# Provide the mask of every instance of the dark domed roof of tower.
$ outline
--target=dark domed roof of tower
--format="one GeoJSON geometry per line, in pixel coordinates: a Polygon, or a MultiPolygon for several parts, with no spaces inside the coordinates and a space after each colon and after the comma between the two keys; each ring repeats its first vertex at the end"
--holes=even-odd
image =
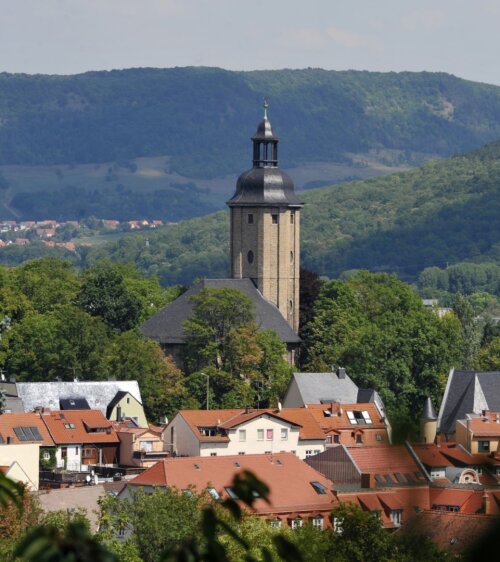
{"type": "Polygon", "coordinates": [[[295,193],[293,182],[289,175],[279,169],[277,158],[277,147],[279,139],[275,135],[267,115],[268,103],[264,101],[264,118],[259,124],[256,132],[252,139],[254,146],[254,152],[253,167],[241,174],[237,181],[235,195],[226,203],[230,206],[238,205],[255,206],[271,205],[301,207],[303,204],[295,193]]]}
{"type": "Polygon", "coordinates": [[[227,205],[247,205],[252,206],[257,205],[271,205],[302,206],[303,204],[295,194],[293,182],[288,174],[276,167],[254,167],[241,174],[237,181],[236,191],[233,197],[228,201],[227,205]]]}

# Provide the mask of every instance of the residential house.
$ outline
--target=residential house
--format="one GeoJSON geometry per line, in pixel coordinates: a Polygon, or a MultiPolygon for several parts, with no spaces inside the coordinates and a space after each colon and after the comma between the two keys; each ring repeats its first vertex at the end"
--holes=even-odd
{"type": "Polygon", "coordinates": [[[165,353],[172,356],[178,365],[182,367],[182,351],[185,345],[186,337],[184,330],[184,322],[193,316],[193,305],[191,297],[200,293],[203,289],[222,288],[236,289],[251,299],[253,303],[256,323],[260,330],[273,330],[288,348],[288,361],[293,365],[293,354],[300,344],[300,339],[275,305],[265,299],[249,278],[241,279],[205,279],[191,287],[179,297],[158,312],[144,323],[141,329],[144,336],[160,343],[165,353]]]}
{"type": "Polygon", "coordinates": [[[39,487],[39,470],[40,444],[32,442],[30,443],[22,443],[10,444],[2,443],[0,439],[0,472],[12,480],[25,484],[30,491],[38,491],[39,487]]]}
{"type": "Polygon", "coordinates": [[[134,489],[141,488],[150,493],[154,487],[170,487],[187,492],[193,488],[199,493],[206,489],[215,500],[223,500],[227,498],[238,499],[232,487],[233,478],[245,471],[249,471],[270,487],[269,503],[257,497],[251,512],[267,520],[275,527],[288,526],[292,528],[299,527],[310,521],[316,528],[325,528],[330,526],[330,512],[337,502],[331,490],[331,482],[291,453],[278,453],[270,455],[255,454],[242,456],[237,455],[210,457],[171,458],[161,461],[129,482],[118,496],[132,499],[134,489]]]}
{"type": "Polygon", "coordinates": [[[325,434],[327,447],[339,444],[352,445],[384,446],[390,443],[390,435],[386,421],[375,403],[367,403],[341,404],[334,402],[329,404],[313,404],[306,406],[325,434]]]}
{"type": "Polygon", "coordinates": [[[120,451],[119,464],[128,467],[148,468],[167,457],[171,452],[169,452],[170,447],[166,444],[164,439],[165,427],[151,425],[147,427],[139,427],[131,420],[125,420],[115,425],[115,427],[120,443],[120,451]]]}
{"type": "Polygon", "coordinates": [[[55,443],[38,413],[5,413],[0,415],[0,465],[7,466],[8,470],[3,471],[8,475],[12,475],[14,479],[24,481],[31,489],[38,489],[40,463],[49,463],[54,454],[55,443]],[[24,445],[34,445],[29,447],[24,445]]]}
{"type": "Polygon", "coordinates": [[[343,368],[338,368],[335,372],[321,373],[295,373],[289,384],[282,402],[284,408],[295,407],[301,407],[314,404],[327,404],[336,403],[340,404],[369,403],[375,403],[381,414],[386,419],[386,414],[384,404],[377,392],[371,389],[360,389],[351,379],[343,368]]]}
{"type": "Polygon", "coordinates": [[[88,470],[88,466],[96,464],[111,465],[117,464],[118,458],[119,439],[112,425],[99,410],[59,410],[42,412],[41,417],[47,428],[56,446],[56,459],[57,467],[75,471],[83,471],[88,470]]]}
{"type": "Polygon", "coordinates": [[[409,446],[425,469],[433,482],[449,484],[481,484],[488,485],[495,484],[500,476],[500,461],[480,455],[473,455],[460,444],[447,442],[449,443],[425,444],[413,444],[409,446]]]}
{"type": "Polygon", "coordinates": [[[388,487],[398,487],[412,485],[427,485],[430,479],[407,447],[403,445],[393,446],[350,446],[340,445],[329,449],[319,455],[306,459],[307,464],[320,472],[327,478],[336,484],[347,484],[361,488],[388,487]]]}
{"type": "Polygon", "coordinates": [[[30,382],[23,382],[17,383],[17,392],[23,403],[24,411],[28,412],[40,409],[58,410],[65,409],[61,402],[85,400],[85,408],[80,404],[77,408],[84,409],[100,410],[103,415],[107,415],[110,404],[116,404],[111,408],[110,413],[116,415],[117,407],[121,405],[123,418],[127,412],[127,408],[131,408],[131,415],[138,418],[138,425],[147,426],[145,415],[142,406],[142,399],[137,381],[76,381],[30,382]],[[123,403],[123,393],[127,394],[123,403]],[[127,404],[127,396],[131,402],[127,404]]]}
{"type": "Polygon", "coordinates": [[[136,422],[138,426],[144,428],[148,426],[143,407],[141,401],[129,391],[122,390],[124,391],[118,391],[115,396],[108,405],[106,412],[107,419],[114,421],[120,421],[126,418],[131,418],[136,422]]]}
{"type": "Polygon", "coordinates": [[[438,416],[438,432],[444,441],[455,441],[456,421],[466,419],[467,414],[474,414],[479,416],[484,411],[500,412],[500,371],[485,372],[479,371],[463,371],[452,369],[449,375],[438,416]]]}
{"type": "Polygon", "coordinates": [[[278,452],[292,452],[300,458],[305,458],[325,450],[325,435],[309,410],[305,408],[291,408],[279,410],[245,408],[247,409],[211,410],[180,410],[167,426],[166,437],[167,443],[176,455],[199,456],[241,455],[252,454],[270,454],[278,452]]]}
{"type": "Polygon", "coordinates": [[[30,240],[26,238],[16,238],[13,243],[16,245],[24,246],[30,244],[30,240]]]}
{"type": "Polygon", "coordinates": [[[499,451],[500,431],[500,411],[494,412],[483,410],[479,416],[475,415],[467,414],[466,419],[461,420],[457,420],[455,433],[456,441],[473,454],[479,454],[486,455],[499,451]]]}

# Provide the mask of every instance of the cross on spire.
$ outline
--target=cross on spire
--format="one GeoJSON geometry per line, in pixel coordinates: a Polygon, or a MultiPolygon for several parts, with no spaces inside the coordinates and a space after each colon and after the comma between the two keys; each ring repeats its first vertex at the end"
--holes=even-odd
{"type": "Polygon", "coordinates": [[[268,119],[267,112],[268,107],[269,109],[269,104],[266,97],[263,101],[264,115],[264,119],[266,120],[268,119]]]}

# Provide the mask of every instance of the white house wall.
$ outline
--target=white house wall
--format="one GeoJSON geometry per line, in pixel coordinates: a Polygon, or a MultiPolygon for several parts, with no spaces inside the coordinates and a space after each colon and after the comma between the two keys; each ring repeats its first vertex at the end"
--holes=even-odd
{"type": "Polygon", "coordinates": [[[56,452],[56,457],[57,467],[61,468],[65,468],[72,471],[84,471],[88,470],[88,465],[81,465],[81,457],[82,445],[69,445],[65,446],[67,451],[66,456],[66,464],[62,456],[62,446],[57,447],[56,452]]]}

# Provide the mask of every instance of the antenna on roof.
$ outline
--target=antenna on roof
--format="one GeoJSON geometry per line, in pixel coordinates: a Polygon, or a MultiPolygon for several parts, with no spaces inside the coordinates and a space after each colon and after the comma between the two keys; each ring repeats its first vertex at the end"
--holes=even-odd
{"type": "Polygon", "coordinates": [[[267,110],[269,108],[269,104],[267,99],[266,96],[263,100],[264,115],[264,119],[266,120],[268,119],[267,110]]]}

